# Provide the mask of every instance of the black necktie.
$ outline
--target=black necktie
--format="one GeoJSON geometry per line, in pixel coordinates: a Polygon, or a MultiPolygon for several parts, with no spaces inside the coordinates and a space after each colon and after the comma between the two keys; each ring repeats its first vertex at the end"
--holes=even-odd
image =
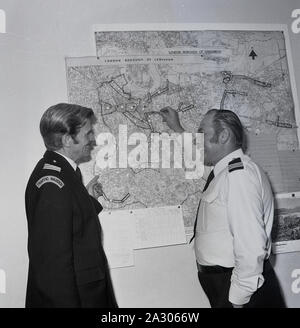
{"type": "MultiPolygon", "coordinates": [[[[214,171],[212,170],[209,175],[206,181],[206,183],[204,187],[203,192],[207,189],[211,181],[213,180],[214,176],[214,171]]],[[[198,214],[200,206],[201,200],[200,201],[198,207],[195,221],[194,226],[194,231],[193,236],[190,241],[190,244],[194,238],[195,238],[197,222],[198,214]]]]}
{"type": "Polygon", "coordinates": [[[75,171],[76,174],[80,181],[82,182],[82,176],[80,168],[79,169],[78,165],[75,171]]]}

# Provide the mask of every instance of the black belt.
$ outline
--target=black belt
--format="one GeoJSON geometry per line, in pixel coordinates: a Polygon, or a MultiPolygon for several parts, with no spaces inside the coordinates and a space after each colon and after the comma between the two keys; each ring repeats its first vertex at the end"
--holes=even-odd
{"type": "MultiPolygon", "coordinates": [[[[199,273],[223,273],[231,271],[234,268],[232,267],[225,267],[217,265],[213,266],[209,266],[201,265],[197,262],[196,261],[198,270],[199,273]]],[[[273,269],[269,261],[269,259],[268,259],[264,261],[264,267],[263,272],[266,272],[273,269]]]]}
{"type": "Polygon", "coordinates": [[[212,266],[208,266],[200,265],[197,261],[197,264],[198,272],[203,273],[223,273],[231,271],[234,268],[232,267],[223,267],[218,265],[212,266]]]}

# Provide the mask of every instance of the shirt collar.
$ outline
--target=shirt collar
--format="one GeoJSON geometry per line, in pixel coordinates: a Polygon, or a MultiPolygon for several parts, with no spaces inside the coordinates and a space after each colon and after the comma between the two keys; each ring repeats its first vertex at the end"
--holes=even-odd
{"type": "Polygon", "coordinates": [[[217,163],[214,168],[214,172],[215,176],[217,175],[228,166],[228,163],[232,160],[236,158],[238,158],[244,155],[244,154],[241,148],[238,149],[230,153],[224,157],[218,162],[217,163]]]}
{"type": "Polygon", "coordinates": [[[66,159],[71,166],[74,170],[75,172],[77,168],[77,165],[73,160],[66,156],[62,154],[57,151],[54,152],[58,154],[61,156],[66,159]]]}

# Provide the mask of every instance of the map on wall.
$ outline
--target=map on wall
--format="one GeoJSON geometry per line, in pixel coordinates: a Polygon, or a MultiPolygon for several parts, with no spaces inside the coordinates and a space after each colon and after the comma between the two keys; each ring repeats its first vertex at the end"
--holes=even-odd
{"type": "MultiPolygon", "coordinates": [[[[196,132],[203,115],[209,108],[230,109],[237,113],[248,133],[274,135],[278,151],[290,151],[298,149],[297,127],[284,32],[280,31],[214,30],[172,30],[150,31],[95,31],[96,57],[66,58],[69,101],[93,108],[98,117],[97,132],[110,132],[118,138],[120,125],[126,125],[128,134],[143,132],[147,137],[150,145],[151,133],[171,133],[159,114],[160,109],[169,105],[178,111],[182,124],[187,131],[196,132]]],[[[135,169],[131,168],[101,169],[97,167],[96,157],[99,146],[94,153],[93,161],[84,166],[83,173],[90,178],[98,173],[105,192],[102,203],[106,209],[123,209],[156,207],[182,204],[185,227],[191,231],[204,182],[202,179],[186,179],[184,169],[153,167],[135,169]]]]}

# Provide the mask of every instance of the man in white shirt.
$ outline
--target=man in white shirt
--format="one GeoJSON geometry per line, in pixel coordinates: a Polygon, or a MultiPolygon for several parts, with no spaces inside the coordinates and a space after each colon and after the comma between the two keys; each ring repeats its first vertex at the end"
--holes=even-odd
{"type": "MultiPolygon", "coordinates": [[[[194,234],[195,242],[195,252],[197,263],[199,281],[209,300],[212,307],[285,307],[278,282],[273,269],[268,259],[271,251],[271,235],[274,213],[274,207],[273,196],[270,184],[264,172],[247,156],[242,152],[243,136],[243,127],[237,115],[231,111],[214,109],[207,112],[200,124],[198,132],[204,133],[204,164],[213,167],[203,191],[202,198],[198,208],[194,234]]],[[[177,112],[167,106],[161,112],[168,126],[177,132],[185,132],[179,121],[177,112]]]]}

